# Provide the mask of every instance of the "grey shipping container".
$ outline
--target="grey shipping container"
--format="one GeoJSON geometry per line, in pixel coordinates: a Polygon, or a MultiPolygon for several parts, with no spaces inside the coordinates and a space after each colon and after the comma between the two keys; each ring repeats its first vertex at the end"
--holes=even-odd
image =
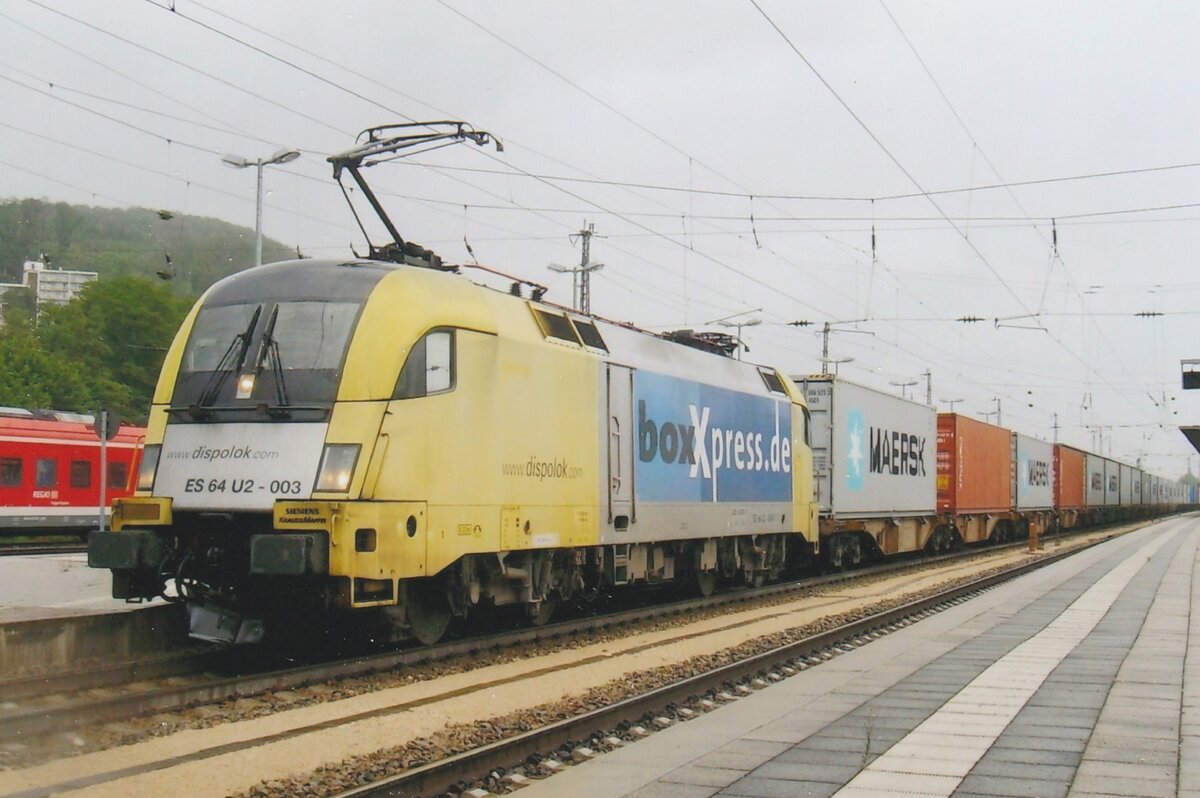
{"type": "Polygon", "coordinates": [[[1019,510],[1029,510],[1050,509],[1053,505],[1054,465],[1053,448],[1051,444],[1020,433],[1013,433],[1014,458],[1014,506],[1019,510]]]}
{"type": "Polygon", "coordinates": [[[935,408],[829,375],[793,378],[805,395],[811,415],[815,487],[821,515],[836,515],[839,519],[934,515],[936,508],[936,470],[937,416],[935,408]]]}
{"type": "Polygon", "coordinates": [[[1126,507],[1134,505],[1134,482],[1136,471],[1132,466],[1121,463],[1119,466],[1119,506],[1126,507]]]}
{"type": "Polygon", "coordinates": [[[1104,504],[1107,506],[1116,506],[1119,504],[1120,488],[1120,464],[1114,460],[1105,459],[1105,483],[1104,504]]]}
{"type": "Polygon", "coordinates": [[[1091,507],[1102,507],[1105,502],[1105,459],[1097,455],[1087,453],[1086,460],[1085,487],[1086,491],[1086,506],[1091,507]]]}

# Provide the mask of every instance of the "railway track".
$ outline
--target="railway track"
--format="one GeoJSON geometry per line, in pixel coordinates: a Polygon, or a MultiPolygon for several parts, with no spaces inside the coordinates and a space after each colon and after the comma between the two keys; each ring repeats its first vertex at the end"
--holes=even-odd
{"type": "Polygon", "coordinates": [[[664,728],[774,683],[964,601],[994,586],[1081,551],[1087,546],[1062,551],[851,621],[704,672],[509,737],[392,775],[374,782],[336,793],[336,798],[388,798],[413,795],[463,794],[465,786],[508,793],[521,785],[522,777],[510,778],[515,765],[548,776],[566,764],[585,761],[597,753],[588,743],[608,748],[626,744],[620,735],[635,739],[649,733],[648,729],[664,728]]]}
{"type": "Polygon", "coordinates": [[[87,549],[86,543],[77,539],[71,540],[44,540],[6,541],[0,537],[0,556],[84,553],[87,549]]]}
{"type": "MultiPolygon", "coordinates": [[[[670,605],[632,610],[611,616],[574,621],[543,628],[520,630],[481,639],[453,642],[436,647],[362,657],[350,662],[328,663],[239,677],[178,678],[140,690],[100,690],[52,705],[12,707],[0,714],[0,738],[12,740],[50,734],[62,737],[64,731],[83,727],[85,723],[99,718],[124,719],[148,712],[196,713],[181,708],[258,695],[262,705],[290,708],[275,697],[281,690],[316,702],[330,698],[340,690],[320,685],[402,669],[406,672],[430,663],[470,660],[477,666],[490,655],[525,644],[545,648],[550,641],[559,640],[559,648],[569,648],[574,639],[606,630],[676,616],[685,616],[708,612],[718,615],[737,610],[729,605],[756,605],[828,592],[832,586],[849,581],[858,582],[930,567],[929,560],[917,564],[903,562],[874,571],[824,577],[802,583],[724,595],[715,599],[678,602],[670,605]]],[[[442,765],[418,768],[405,777],[429,785],[451,776],[449,784],[483,761],[478,753],[442,765]]],[[[521,745],[533,745],[543,751],[554,749],[555,732],[577,739],[580,725],[573,721],[544,738],[531,738],[521,745]]],[[[369,719],[375,712],[394,713],[396,708],[345,714],[336,723],[349,724],[369,719]]],[[[514,762],[515,742],[499,747],[496,761],[514,762]]],[[[406,781],[396,788],[408,793],[434,790],[431,786],[416,786],[406,781]]],[[[809,642],[818,649],[827,645],[828,632],[809,642]]],[[[732,671],[716,671],[721,684],[729,683],[732,671]]],[[[971,554],[982,560],[998,553],[996,549],[971,554]]],[[[642,704],[621,702],[627,715],[642,704]]],[[[290,736],[313,730],[301,728],[286,732],[290,736]]],[[[93,783],[104,778],[98,774],[84,781],[93,783]]],[[[262,738],[245,744],[261,745],[262,738]]],[[[601,716],[593,721],[604,728],[601,716]]]]}
{"type": "Polygon", "coordinates": [[[108,721],[305,687],[315,683],[366,676],[530,644],[559,640],[675,616],[721,609],[914,568],[965,556],[949,555],[919,562],[893,562],[862,570],[808,578],[794,582],[651,605],[601,615],[404,650],[360,655],[347,660],[314,663],[229,676],[230,663],[221,661],[220,653],[205,648],[55,676],[34,675],[0,682],[5,695],[21,704],[0,709],[0,743],[41,735],[59,733],[87,724],[108,721]]]}
{"type": "Polygon", "coordinates": [[[84,670],[54,675],[36,674],[0,680],[0,688],[10,704],[0,707],[0,742],[63,732],[79,726],[305,687],[314,683],[355,678],[526,645],[566,639],[676,616],[709,612],[791,596],[828,586],[926,568],[942,563],[985,557],[1023,547],[1023,543],[957,552],[936,557],[889,562],[857,570],[806,578],[781,584],[731,591],[707,597],[656,603],[599,615],[396,651],[356,654],[344,659],[278,667],[278,660],[264,659],[232,662],[226,652],[201,644],[187,650],[161,653],[138,661],[91,666],[84,670]]]}

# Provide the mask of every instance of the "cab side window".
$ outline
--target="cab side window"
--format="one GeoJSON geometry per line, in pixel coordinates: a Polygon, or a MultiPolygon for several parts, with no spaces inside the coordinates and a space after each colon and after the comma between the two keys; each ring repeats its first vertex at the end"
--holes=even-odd
{"type": "Polygon", "coordinates": [[[394,395],[396,399],[417,398],[453,390],[456,382],[455,331],[450,329],[435,329],[426,334],[411,350],[401,371],[394,395]]]}

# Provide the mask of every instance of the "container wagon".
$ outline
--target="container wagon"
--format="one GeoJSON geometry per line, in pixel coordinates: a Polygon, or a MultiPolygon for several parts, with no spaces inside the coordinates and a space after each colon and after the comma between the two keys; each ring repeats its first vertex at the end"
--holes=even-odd
{"type": "Polygon", "coordinates": [[[1075,528],[1086,520],[1086,464],[1087,456],[1085,452],[1063,444],[1054,444],[1054,505],[1058,514],[1058,522],[1061,529],[1067,530],[1075,528]]]}
{"type": "Polygon", "coordinates": [[[957,414],[945,413],[937,416],[937,506],[939,513],[951,516],[959,536],[966,543],[989,541],[1002,542],[1016,538],[1013,509],[1013,452],[1012,433],[1006,429],[957,414]]]}
{"type": "Polygon", "coordinates": [[[1056,530],[1058,526],[1054,500],[1054,449],[1052,444],[1021,433],[1012,433],[1013,469],[1012,507],[1015,516],[1013,520],[1015,533],[1020,537],[1026,536],[1031,530],[1040,534],[1056,530]]]}
{"type": "Polygon", "coordinates": [[[938,516],[936,504],[936,413],[934,408],[829,375],[792,377],[803,393],[811,415],[814,469],[822,558],[831,568],[854,564],[876,557],[921,550],[935,551],[948,550],[955,542],[953,528],[938,516]]]}

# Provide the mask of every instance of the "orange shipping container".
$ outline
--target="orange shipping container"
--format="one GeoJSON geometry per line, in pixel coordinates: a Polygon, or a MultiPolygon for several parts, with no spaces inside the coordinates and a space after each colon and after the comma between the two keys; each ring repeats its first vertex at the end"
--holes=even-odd
{"type": "Polygon", "coordinates": [[[1064,445],[1056,444],[1054,448],[1055,473],[1054,496],[1054,507],[1061,509],[1081,509],[1085,507],[1085,484],[1086,456],[1084,452],[1064,445]]]}
{"type": "Polygon", "coordinates": [[[956,414],[938,414],[937,467],[938,512],[958,514],[1006,511],[1012,507],[1012,434],[1009,430],[956,414]]]}

